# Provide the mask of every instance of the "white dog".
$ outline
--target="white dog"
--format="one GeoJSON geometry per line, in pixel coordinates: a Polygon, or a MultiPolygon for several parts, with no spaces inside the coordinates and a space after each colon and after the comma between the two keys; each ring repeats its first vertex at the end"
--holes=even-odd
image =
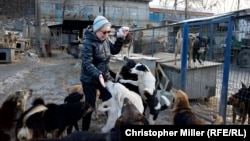
{"type": "Polygon", "coordinates": [[[119,83],[116,83],[109,81],[107,82],[106,83],[106,87],[111,94],[112,96],[112,98],[102,103],[98,106],[98,110],[103,112],[108,111],[108,117],[107,121],[105,125],[101,130],[105,133],[110,131],[114,126],[116,121],[121,115],[121,111],[123,106],[124,99],[126,96],[129,100],[133,101],[132,102],[139,111],[139,112],[143,113],[144,109],[144,108],[141,96],[138,94],[132,91],[131,91],[123,85],[119,83]]]}

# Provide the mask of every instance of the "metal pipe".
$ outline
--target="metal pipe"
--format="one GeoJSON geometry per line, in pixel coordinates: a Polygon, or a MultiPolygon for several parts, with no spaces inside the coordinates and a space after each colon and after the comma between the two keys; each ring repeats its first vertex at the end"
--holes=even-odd
{"type": "Polygon", "coordinates": [[[40,33],[41,35],[40,30],[40,22],[41,24],[40,19],[40,2],[39,0],[35,0],[35,19],[36,23],[35,21],[36,33],[35,31],[36,39],[35,37],[36,41],[36,45],[35,47],[36,49],[36,53],[39,55],[37,56],[41,56],[42,55],[42,51],[40,50],[42,50],[40,46],[40,39],[41,41],[40,33]]]}

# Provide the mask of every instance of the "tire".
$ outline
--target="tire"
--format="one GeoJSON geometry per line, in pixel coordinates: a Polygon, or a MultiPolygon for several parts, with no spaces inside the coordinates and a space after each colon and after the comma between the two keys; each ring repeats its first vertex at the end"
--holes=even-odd
{"type": "Polygon", "coordinates": [[[250,66],[250,49],[245,49],[241,51],[240,51],[237,58],[237,65],[240,67],[245,68],[249,68],[250,66]]]}

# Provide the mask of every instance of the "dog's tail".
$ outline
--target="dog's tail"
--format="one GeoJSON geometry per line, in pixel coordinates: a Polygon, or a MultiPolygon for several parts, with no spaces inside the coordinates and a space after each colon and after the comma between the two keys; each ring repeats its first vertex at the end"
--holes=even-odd
{"type": "Polygon", "coordinates": [[[172,106],[173,100],[173,94],[170,92],[163,90],[157,90],[157,96],[161,104],[161,110],[164,110],[172,106]]]}
{"type": "Polygon", "coordinates": [[[161,106],[161,110],[165,110],[163,109],[167,108],[171,106],[171,102],[170,101],[167,97],[163,96],[161,96],[161,98],[164,102],[165,104],[161,106]]]}
{"type": "Polygon", "coordinates": [[[222,117],[220,115],[216,114],[214,114],[213,117],[214,121],[211,123],[214,125],[222,125],[224,121],[222,117]]]}
{"type": "Polygon", "coordinates": [[[61,85],[64,90],[68,92],[68,88],[66,86],[65,81],[62,77],[61,79],[61,85]]]}

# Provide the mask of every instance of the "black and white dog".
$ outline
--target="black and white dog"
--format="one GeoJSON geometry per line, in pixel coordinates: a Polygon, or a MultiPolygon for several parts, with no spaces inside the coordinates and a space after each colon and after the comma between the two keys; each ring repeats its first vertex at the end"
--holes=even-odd
{"type": "MultiPolygon", "coordinates": [[[[130,72],[130,68],[131,70],[136,64],[136,62],[132,59],[129,58],[125,56],[123,58],[123,65],[120,69],[118,73],[116,73],[112,71],[110,71],[111,76],[113,77],[115,82],[119,82],[120,79],[131,80],[137,81],[138,79],[138,78],[137,74],[134,74],[130,72]]],[[[135,92],[139,94],[139,90],[138,86],[128,83],[124,83],[120,82],[122,84],[130,90],[135,92]]]]}
{"type": "Polygon", "coordinates": [[[144,113],[144,115],[147,107],[148,107],[150,111],[149,110],[150,113],[148,119],[150,124],[155,124],[155,122],[159,113],[159,112],[162,108],[161,107],[165,105],[166,106],[169,107],[171,103],[167,97],[163,96],[160,97],[164,102],[166,104],[162,105],[161,106],[160,99],[155,95],[157,94],[156,85],[156,81],[155,77],[152,73],[148,66],[144,64],[139,62],[131,69],[130,68],[130,73],[135,74],[137,74],[138,78],[138,80],[134,80],[120,79],[119,82],[122,83],[129,83],[133,85],[138,86],[139,90],[139,94],[140,94],[143,100],[144,106],[145,108],[144,113]]]}
{"type": "Polygon", "coordinates": [[[52,103],[48,104],[44,104],[43,100],[40,98],[35,100],[33,106],[22,114],[20,118],[18,119],[16,133],[17,139],[18,141],[29,140],[35,138],[45,138],[47,137],[47,133],[51,133],[52,134],[52,138],[59,138],[62,134],[67,128],[68,126],[72,126],[75,122],[79,120],[90,111],[93,111],[93,108],[86,102],[65,103],[61,104],[56,104],[52,103]],[[41,102],[36,102],[39,101],[41,102]]]}
{"type": "Polygon", "coordinates": [[[197,35],[194,41],[193,48],[193,61],[195,66],[196,58],[200,64],[203,64],[204,60],[205,62],[206,53],[208,49],[208,46],[210,42],[210,38],[207,36],[200,36],[199,34],[195,34],[197,35]]]}
{"type": "Polygon", "coordinates": [[[112,96],[110,99],[99,104],[98,109],[100,111],[104,112],[108,112],[108,116],[107,121],[103,128],[100,130],[103,132],[108,132],[114,127],[115,123],[115,122],[121,115],[124,102],[125,97],[126,98],[130,99],[140,113],[143,114],[144,108],[143,101],[141,97],[138,93],[134,93],[136,92],[130,90],[123,85],[117,82],[107,81],[106,83],[106,87],[112,96]]]}

